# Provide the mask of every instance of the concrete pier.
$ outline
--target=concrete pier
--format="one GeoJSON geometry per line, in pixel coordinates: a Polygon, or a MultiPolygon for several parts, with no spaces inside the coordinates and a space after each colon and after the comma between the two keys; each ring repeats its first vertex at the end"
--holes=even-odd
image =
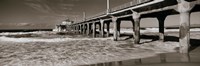
{"type": "Polygon", "coordinates": [[[108,38],[110,34],[110,22],[108,22],[106,23],[107,27],[107,34],[106,32],[108,38]]]}
{"type": "Polygon", "coordinates": [[[93,38],[97,37],[96,36],[96,23],[94,21],[92,24],[93,28],[92,26],[93,32],[92,31],[93,34],[93,38]]]}
{"type": "Polygon", "coordinates": [[[90,26],[88,22],[87,25],[87,30],[86,34],[89,35],[90,33],[90,26]]]}
{"type": "Polygon", "coordinates": [[[164,28],[165,30],[164,26],[164,22],[167,16],[168,15],[163,14],[159,14],[159,16],[157,16],[159,27],[159,40],[163,41],[164,43],[164,36],[165,38],[164,33],[164,28]]]}
{"type": "Polygon", "coordinates": [[[119,39],[120,35],[120,24],[122,20],[123,19],[127,20],[131,20],[133,25],[133,37],[135,45],[140,43],[140,20],[144,18],[156,18],[158,19],[159,31],[159,40],[164,41],[165,39],[164,30],[165,26],[165,20],[167,16],[171,15],[180,14],[180,30],[179,34],[180,34],[179,40],[180,44],[180,53],[188,53],[188,52],[190,45],[190,30],[189,32],[190,26],[190,16],[191,12],[195,12],[200,11],[199,7],[200,1],[200,0],[190,0],[192,1],[184,0],[134,0],[129,3],[112,8],[107,7],[107,13],[103,12],[100,14],[98,14],[99,16],[96,15],[82,22],[76,23],[74,24],[78,25],[78,29],[76,28],[74,28],[74,30],[78,30],[80,33],[89,35],[90,34],[92,33],[92,37],[96,37],[96,30],[98,27],[100,36],[105,37],[105,32],[106,34],[106,36],[109,37],[110,31],[110,24],[112,21],[113,25],[113,40],[116,41],[119,39]],[[106,25],[106,31],[104,31],[105,27],[106,25]],[[92,27],[92,31],[91,33],[91,29],[92,27]],[[196,5],[196,8],[192,8],[195,7],[196,5]]]}
{"type": "Polygon", "coordinates": [[[112,17],[113,27],[113,40],[116,41],[118,40],[118,35],[117,26],[117,22],[118,22],[116,17],[112,17]]]}
{"type": "Polygon", "coordinates": [[[104,24],[104,20],[100,20],[101,28],[101,29],[100,33],[103,38],[104,36],[104,26],[105,28],[104,24]]]}
{"type": "Polygon", "coordinates": [[[190,12],[192,8],[192,7],[189,2],[188,2],[184,0],[178,0],[179,4],[178,2],[178,9],[177,10],[180,14],[180,30],[179,35],[180,49],[180,53],[188,53],[189,48],[190,44],[190,12]]]}
{"type": "Polygon", "coordinates": [[[85,26],[86,25],[82,24],[82,34],[84,34],[85,30],[85,26]]]}
{"type": "Polygon", "coordinates": [[[132,17],[134,21],[134,32],[135,32],[133,36],[134,36],[134,40],[135,44],[139,44],[140,40],[140,14],[134,11],[132,11],[133,13],[132,12],[132,17]]]}

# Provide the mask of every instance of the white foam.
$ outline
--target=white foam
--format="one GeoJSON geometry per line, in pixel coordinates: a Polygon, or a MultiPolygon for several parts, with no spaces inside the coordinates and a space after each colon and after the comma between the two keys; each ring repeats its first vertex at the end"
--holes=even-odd
{"type": "Polygon", "coordinates": [[[59,38],[47,39],[31,38],[16,38],[4,37],[5,36],[1,37],[0,38],[1,41],[6,41],[19,42],[60,42],[73,40],[74,39],[66,38],[61,38],[63,39],[59,38]]]}
{"type": "Polygon", "coordinates": [[[40,34],[49,33],[53,33],[55,32],[45,31],[36,31],[34,32],[8,32],[0,33],[0,35],[19,35],[32,34],[40,34]]]}
{"type": "Polygon", "coordinates": [[[1,38],[0,36],[0,41],[7,41],[11,42],[9,41],[14,42],[65,42],[69,41],[82,40],[111,40],[112,38],[113,37],[105,38],[53,38],[49,39],[43,38],[15,38],[2,36],[1,38]]]}

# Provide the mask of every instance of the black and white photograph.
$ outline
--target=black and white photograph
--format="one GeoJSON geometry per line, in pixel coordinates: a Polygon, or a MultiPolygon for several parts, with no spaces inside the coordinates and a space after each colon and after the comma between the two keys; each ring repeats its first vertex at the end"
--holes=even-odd
{"type": "Polygon", "coordinates": [[[0,0],[0,66],[200,66],[200,0],[0,0]]]}

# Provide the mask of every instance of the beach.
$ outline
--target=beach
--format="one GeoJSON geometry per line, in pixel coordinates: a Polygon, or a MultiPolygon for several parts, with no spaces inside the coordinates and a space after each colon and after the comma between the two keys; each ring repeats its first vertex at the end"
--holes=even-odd
{"type": "MultiPolygon", "coordinates": [[[[141,38],[140,44],[134,44],[134,39],[129,37],[131,37],[132,36],[122,35],[119,39],[119,41],[113,41],[113,37],[112,36],[103,38],[99,37],[95,38],[91,38],[90,36],[87,36],[79,34],[69,34],[61,35],[55,32],[47,31],[38,31],[34,32],[25,32],[5,33],[1,33],[0,36],[0,66],[68,66],[87,65],[110,62],[120,61],[145,58],[156,56],[165,53],[178,53],[179,49],[179,45],[178,38],[179,34],[178,31],[170,31],[165,33],[165,42],[158,40],[158,33],[156,32],[148,32],[148,34],[144,32],[142,33],[141,38]]],[[[197,52],[200,51],[195,49],[199,47],[200,39],[200,32],[198,31],[191,31],[191,50],[189,51],[193,51],[197,52]]]]}

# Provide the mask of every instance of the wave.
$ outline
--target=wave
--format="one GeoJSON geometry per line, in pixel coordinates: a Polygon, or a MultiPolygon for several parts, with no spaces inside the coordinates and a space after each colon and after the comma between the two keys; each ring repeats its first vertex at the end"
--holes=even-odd
{"type": "Polygon", "coordinates": [[[11,42],[9,41],[14,42],[63,42],[74,41],[87,40],[112,40],[112,37],[104,38],[67,38],[69,37],[65,38],[50,38],[52,39],[46,38],[15,38],[2,36],[1,38],[0,36],[0,41],[6,41],[11,42]]]}

